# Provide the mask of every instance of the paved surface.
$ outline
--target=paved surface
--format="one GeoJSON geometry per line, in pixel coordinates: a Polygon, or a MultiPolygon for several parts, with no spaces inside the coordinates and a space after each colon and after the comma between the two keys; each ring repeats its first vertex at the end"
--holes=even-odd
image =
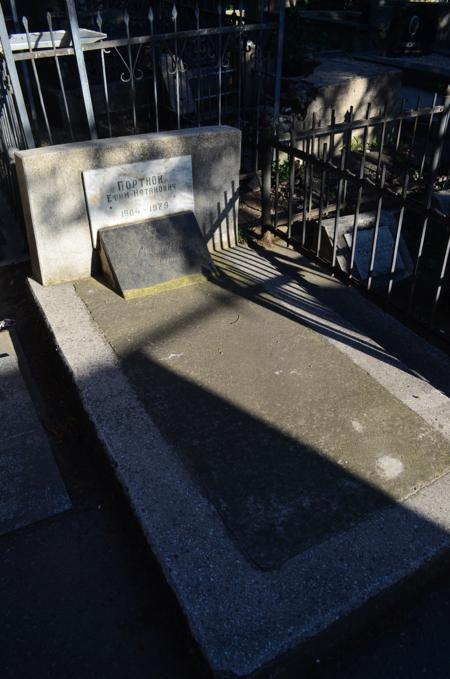
{"type": "MultiPolygon", "coordinates": [[[[171,679],[200,679],[207,675],[195,662],[195,652],[189,644],[176,606],[156,564],[147,554],[126,520],[118,499],[105,482],[101,468],[93,465],[94,456],[91,446],[78,427],[71,425],[72,411],[61,390],[58,379],[49,385],[48,365],[34,327],[27,322],[29,311],[23,288],[26,266],[0,272],[0,316],[16,316],[27,360],[45,398],[46,419],[53,423],[52,444],[75,508],[45,522],[0,537],[0,597],[2,602],[3,622],[0,632],[0,662],[3,676],[15,679],[31,679],[37,676],[82,679],[132,676],[171,679]]],[[[447,679],[450,673],[449,649],[450,583],[447,571],[440,578],[421,585],[412,596],[392,610],[371,629],[354,630],[335,648],[322,648],[310,666],[296,669],[292,677],[355,679],[408,679],[419,676],[447,679]]],[[[39,399],[36,389],[32,389],[34,400],[39,399]]]]}
{"type": "MultiPolygon", "coordinates": [[[[29,274],[27,265],[0,269],[0,318],[11,317],[17,320],[16,330],[22,349],[20,366],[36,410],[36,416],[45,428],[47,444],[62,476],[72,503],[72,509],[0,535],[0,595],[2,623],[0,627],[0,665],[2,678],[9,679],[63,679],[120,678],[202,679],[208,676],[172,594],[164,580],[154,557],[150,554],[99,459],[97,450],[58,374],[54,370],[53,357],[25,292],[25,276],[29,274]]],[[[34,467],[36,487],[42,479],[42,470],[34,467]]],[[[24,494],[22,501],[26,507],[28,499],[24,494]]]]}
{"type": "Polygon", "coordinates": [[[22,527],[69,509],[71,505],[62,480],[54,460],[46,437],[22,377],[15,348],[8,330],[0,332],[0,399],[1,421],[0,460],[0,534],[22,527]]]}
{"type": "Polygon", "coordinates": [[[24,228],[14,214],[9,202],[0,193],[0,266],[26,260],[28,257],[28,253],[24,228]]]}
{"type": "MultiPolygon", "coordinates": [[[[148,416],[120,370],[120,364],[70,284],[47,289],[32,285],[33,294],[55,334],[61,356],[76,383],[82,401],[103,442],[120,483],[186,613],[195,636],[216,672],[244,675],[328,629],[332,623],[349,615],[425,566],[450,546],[449,526],[450,476],[436,469],[436,481],[416,479],[416,490],[403,503],[393,502],[343,529],[339,526],[321,542],[300,550],[281,564],[265,562],[263,570],[250,560],[239,542],[231,539],[229,521],[226,531],[217,513],[217,496],[213,499],[196,469],[189,468],[190,460],[161,433],[161,424],[148,416]],[[72,325],[68,333],[66,318],[69,309],[72,325]]],[[[267,260],[242,249],[230,251],[227,267],[236,269],[240,278],[247,280],[232,298],[250,297],[276,325],[286,317],[307,329],[306,342],[313,346],[315,333],[327,338],[327,350],[338,348],[339,361],[368,372],[375,388],[382,384],[388,414],[392,395],[408,409],[411,424],[420,413],[422,424],[421,436],[427,431],[445,449],[445,442],[438,432],[448,426],[449,399],[379,344],[344,320],[317,297],[322,288],[335,295],[337,289],[316,272],[315,295],[311,290],[308,271],[297,271],[295,279],[273,263],[267,266],[267,260]],[[434,399],[438,414],[427,411],[427,398],[434,399]],[[256,280],[248,286],[247,266],[256,280]],[[231,260],[244,257],[243,267],[231,260]]],[[[382,477],[400,478],[408,455],[398,463],[398,456],[388,449],[382,451],[382,477]]],[[[201,388],[214,397],[205,400],[204,416],[216,396],[213,382],[217,362],[209,360],[209,371],[201,388]]],[[[148,330],[141,338],[143,351],[158,346],[153,315],[147,313],[148,330]]],[[[448,370],[448,359],[421,344],[430,365],[440,359],[441,375],[448,370]]],[[[229,414],[224,407],[209,420],[219,442],[221,437],[220,416],[229,414]]],[[[292,338],[283,331],[277,353],[289,352],[292,338]]],[[[168,403],[165,418],[175,421],[186,417],[186,412],[173,411],[168,403]]],[[[193,343],[197,353],[207,352],[212,347],[202,338],[193,343]]],[[[208,327],[208,313],[196,307],[195,319],[208,327]]],[[[255,334],[263,346],[267,326],[259,321],[255,334]]],[[[160,374],[146,373],[156,392],[161,384],[160,374]]],[[[263,508],[272,519],[279,516],[267,502],[263,508]]],[[[123,324],[123,346],[133,341],[123,324]]],[[[277,547],[278,535],[272,524],[270,540],[277,547]]],[[[328,395],[330,381],[322,377],[322,391],[328,395]]],[[[245,387],[235,391],[236,402],[245,397],[245,387]]],[[[228,373],[232,380],[236,369],[245,375],[241,362],[228,373]]],[[[399,336],[415,345],[407,331],[399,331],[399,336]]],[[[245,420],[252,414],[232,404],[245,420]]],[[[244,444],[240,455],[253,458],[244,444]]],[[[189,380],[184,377],[177,381],[181,390],[189,380]]],[[[160,357],[171,361],[178,350],[160,357]]],[[[357,370],[356,394],[363,371],[357,370]]],[[[222,341],[226,350],[228,340],[222,327],[222,341]]],[[[306,435],[311,429],[310,421],[303,424],[306,435]]],[[[254,471],[251,464],[247,466],[250,482],[254,471]]],[[[115,314],[114,323],[121,326],[120,314],[115,314]]],[[[322,454],[325,473],[329,460],[322,454]]],[[[123,348],[122,368],[128,355],[123,348]]],[[[280,471],[271,461],[272,474],[280,471]]],[[[277,446],[283,462],[283,446],[277,446]]],[[[181,325],[188,326],[185,313],[181,325]]],[[[167,325],[161,335],[170,334],[167,325]]],[[[379,451],[375,467],[380,468],[379,451]]],[[[236,315],[229,322],[237,325],[236,315]]],[[[231,405],[222,397],[223,406],[231,405]]]]}

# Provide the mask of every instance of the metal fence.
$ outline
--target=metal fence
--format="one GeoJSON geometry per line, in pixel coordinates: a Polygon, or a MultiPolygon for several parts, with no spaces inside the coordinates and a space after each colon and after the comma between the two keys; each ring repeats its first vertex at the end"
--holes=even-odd
{"type": "Polygon", "coordinates": [[[445,190],[449,185],[450,147],[447,140],[450,100],[447,95],[440,105],[436,94],[431,105],[423,108],[419,100],[414,110],[404,110],[404,103],[395,113],[381,112],[374,116],[369,105],[364,119],[355,120],[351,109],[342,122],[337,122],[334,110],[328,121],[315,121],[306,129],[292,118],[289,134],[277,136],[270,141],[268,159],[264,172],[263,225],[307,255],[326,263],[338,277],[355,284],[450,339],[450,278],[448,263],[450,248],[450,199],[445,190]]]}
{"type": "Polygon", "coordinates": [[[0,163],[4,187],[11,185],[10,195],[14,198],[13,150],[73,141],[198,126],[231,124],[240,128],[243,134],[242,173],[256,172],[260,165],[261,127],[277,117],[279,111],[284,8],[274,15],[270,4],[262,0],[234,2],[229,10],[225,3],[204,0],[171,2],[164,1],[124,3],[131,9],[115,8],[111,2],[96,11],[91,3],[62,0],[53,3],[57,8],[36,20],[37,9],[33,13],[33,26],[26,17],[19,19],[14,0],[10,0],[10,13],[6,9],[6,0],[0,0],[0,33],[2,72],[2,97],[0,103],[0,163]]]}

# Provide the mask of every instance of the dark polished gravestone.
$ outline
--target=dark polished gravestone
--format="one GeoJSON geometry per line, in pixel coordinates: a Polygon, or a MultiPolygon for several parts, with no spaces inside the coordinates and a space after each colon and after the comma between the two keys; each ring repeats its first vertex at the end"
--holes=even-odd
{"type": "Polygon", "coordinates": [[[206,279],[206,274],[214,272],[214,267],[204,239],[195,216],[192,212],[185,212],[122,226],[104,228],[99,231],[99,251],[103,271],[112,288],[127,299],[158,293],[162,291],[191,284],[206,279]]]}

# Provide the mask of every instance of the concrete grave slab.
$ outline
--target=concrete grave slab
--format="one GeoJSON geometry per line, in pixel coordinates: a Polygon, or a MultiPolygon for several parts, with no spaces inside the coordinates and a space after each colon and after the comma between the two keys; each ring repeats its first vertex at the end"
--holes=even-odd
{"type": "MultiPolygon", "coordinates": [[[[391,268],[398,217],[398,212],[387,210],[382,210],[377,238],[373,275],[375,284],[385,280],[391,268]]],[[[358,217],[358,226],[355,255],[355,266],[361,280],[368,280],[372,248],[375,231],[375,213],[360,213],[358,217]]],[[[337,232],[337,263],[343,271],[349,271],[355,215],[346,216],[340,216],[337,232]]],[[[412,273],[413,265],[410,253],[402,235],[401,234],[396,263],[395,280],[406,277],[412,273]]],[[[335,218],[322,220],[322,228],[324,233],[323,246],[327,253],[326,256],[330,259],[334,240],[335,218]]]]}
{"type": "MultiPolygon", "coordinates": [[[[54,335],[61,356],[142,528],[185,612],[194,635],[217,677],[247,676],[265,667],[270,677],[279,671],[269,663],[283,663],[283,656],[333,628],[340,621],[382,595],[392,594],[398,585],[450,548],[449,399],[336,313],[314,293],[322,286],[329,286],[330,298],[346,288],[320,274],[307,285],[245,248],[236,248],[215,257],[223,273],[223,285],[234,285],[234,293],[210,283],[150,298],[125,302],[97,282],[88,280],[75,286],[67,284],[46,289],[31,281],[32,292],[54,335]],[[340,499],[355,496],[359,489],[366,499],[380,499],[358,516],[338,511],[340,499]],[[315,476],[314,466],[331,472],[336,484],[308,484],[315,476]],[[428,412],[425,399],[432,399],[436,410],[428,412]],[[73,324],[68,329],[66,318],[69,309],[73,324]]],[[[424,354],[445,373],[450,374],[449,359],[434,352],[424,354]]],[[[396,332],[402,345],[424,347],[399,327],[396,332]]]]}
{"type": "Polygon", "coordinates": [[[71,504],[48,443],[47,437],[41,426],[20,372],[14,346],[7,332],[0,332],[0,407],[2,415],[0,449],[0,534],[14,530],[70,509],[71,504]]]}
{"type": "Polygon", "coordinates": [[[87,277],[92,273],[95,261],[82,176],[84,172],[173,157],[191,156],[194,198],[194,211],[203,234],[211,250],[225,248],[236,244],[241,132],[234,128],[224,126],[189,129],[59,145],[17,152],[16,165],[26,224],[34,278],[45,285],[87,277]]]}
{"type": "Polygon", "coordinates": [[[118,227],[104,228],[99,231],[100,255],[103,270],[112,287],[126,299],[138,297],[188,285],[204,280],[207,273],[212,273],[214,266],[194,214],[190,211],[166,217],[118,227]]]}

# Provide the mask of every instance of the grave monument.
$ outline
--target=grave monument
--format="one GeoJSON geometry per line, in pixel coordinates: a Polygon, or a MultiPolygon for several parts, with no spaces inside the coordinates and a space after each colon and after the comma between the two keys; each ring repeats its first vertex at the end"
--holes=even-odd
{"type": "Polygon", "coordinates": [[[137,296],[139,290],[162,289],[174,280],[180,283],[197,281],[212,265],[208,251],[231,247],[237,243],[237,223],[241,133],[235,127],[207,127],[65,144],[16,152],[16,164],[30,250],[33,276],[40,284],[49,285],[89,277],[98,270],[100,263],[107,278],[116,290],[126,297],[137,296]]]}

